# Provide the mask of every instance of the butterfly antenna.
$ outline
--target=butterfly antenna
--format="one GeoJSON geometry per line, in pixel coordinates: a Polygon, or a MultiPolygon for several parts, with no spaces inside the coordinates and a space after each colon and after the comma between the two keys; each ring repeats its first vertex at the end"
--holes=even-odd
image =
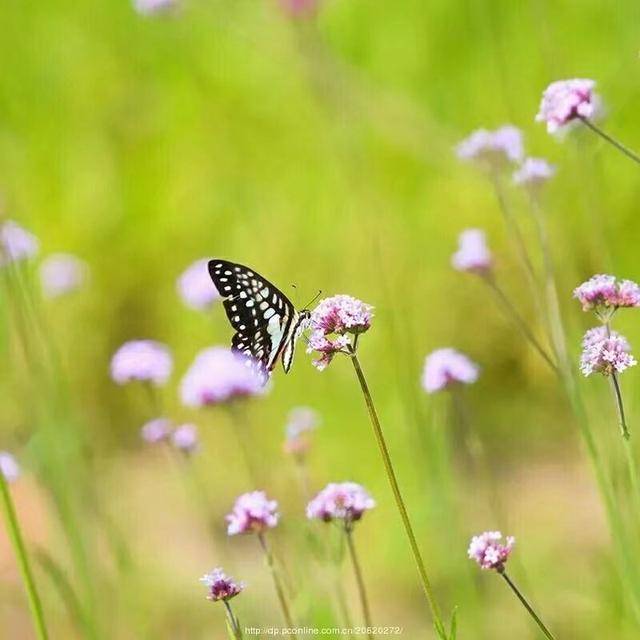
{"type": "Polygon", "coordinates": [[[307,309],[322,295],[322,291],[321,288],[310,302],[306,304],[304,308],[307,309]]]}

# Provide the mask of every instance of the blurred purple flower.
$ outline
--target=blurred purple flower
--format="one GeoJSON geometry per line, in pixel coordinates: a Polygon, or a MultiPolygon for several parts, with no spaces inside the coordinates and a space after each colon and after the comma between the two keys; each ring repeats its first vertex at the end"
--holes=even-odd
{"type": "Polygon", "coordinates": [[[494,569],[501,572],[511,553],[515,544],[515,538],[509,535],[505,540],[506,544],[502,544],[502,534],[497,531],[492,532],[485,532],[477,536],[473,536],[468,549],[468,557],[477,562],[482,569],[494,569]]]}
{"type": "Polygon", "coordinates": [[[60,253],[48,256],[42,263],[40,267],[40,278],[43,291],[46,296],[50,298],[54,298],[74,291],[81,287],[86,281],[88,273],[88,269],[87,265],[84,261],[73,255],[69,254],[60,253]]]}
{"type": "Polygon", "coordinates": [[[535,188],[539,187],[553,177],[556,172],[556,167],[543,159],[539,158],[527,157],[513,175],[513,180],[514,184],[531,188],[535,188]]]}
{"type": "Polygon", "coordinates": [[[361,485],[353,482],[345,482],[341,483],[330,483],[308,503],[306,511],[308,519],[320,519],[327,522],[337,519],[344,521],[347,526],[356,521],[360,520],[365,511],[372,509],[376,506],[375,501],[361,485]]]}
{"type": "Polygon", "coordinates": [[[165,345],[152,340],[135,340],[124,343],[115,353],[111,362],[111,376],[116,383],[123,384],[133,381],[149,382],[157,386],[165,384],[171,375],[173,364],[171,353],[165,345]]]}
{"type": "Polygon", "coordinates": [[[479,129],[473,132],[456,146],[456,154],[460,159],[478,162],[492,169],[499,169],[509,163],[518,162],[523,158],[523,143],[521,130],[511,125],[505,125],[491,132],[485,129],[479,129]]]}
{"type": "Polygon", "coordinates": [[[596,111],[597,105],[596,95],[592,92],[596,85],[595,81],[588,79],[570,79],[551,83],[544,92],[538,113],[535,121],[546,122],[548,133],[554,133],[572,121],[579,118],[592,118],[596,111]]]}
{"type": "Polygon", "coordinates": [[[140,434],[142,439],[149,444],[155,444],[167,440],[171,433],[171,423],[169,419],[162,417],[151,420],[145,423],[141,429],[140,434]]]}
{"type": "Polygon", "coordinates": [[[40,244],[37,238],[14,221],[7,220],[0,224],[0,266],[13,262],[26,259],[33,257],[38,253],[40,244]]]}
{"type": "Polygon", "coordinates": [[[580,361],[580,369],[584,375],[588,376],[595,372],[605,375],[610,375],[614,373],[621,373],[630,367],[634,366],[638,363],[630,353],[630,346],[627,340],[614,330],[609,332],[607,327],[603,326],[591,329],[586,332],[582,340],[583,350],[580,361]]]}
{"type": "Polygon", "coordinates": [[[13,455],[5,451],[0,451],[0,472],[8,483],[16,481],[19,477],[21,473],[20,467],[13,455]]]}
{"type": "Polygon", "coordinates": [[[311,445],[310,432],[316,429],[320,422],[318,414],[312,409],[308,407],[297,407],[290,411],[285,429],[285,434],[284,451],[289,454],[300,457],[305,455],[308,451],[311,445]]]}
{"type": "Polygon", "coordinates": [[[573,294],[580,302],[584,311],[594,310],[599,317],[606,320],[619,308],[626,307],[640,307],[640,285],[630,280],[624,280],[618,281],[613,275],[598,274],[581,284],[574,290],[573,294]]]}
{"type": "Polygon", "coordinates": [[[227,402],[235,399],[256,395],[264,391],[260,378],[246,363],[243,359],[225,347],[210,347],[200,352],[182,379],[180,391],[183,404],[192,407],[198,407],[209,406],[227,402]]]}
{"type": "Polygon", "coordinates": [[[201,310],[207,310],[220,297],[209,275],[208,268],[208,259],[203,258],[190,265],[181,275],[177,281],[177,289],[185,304],[192,309],[201,310]]]}
{"type": "Polygon", "coordinates": [[[460,233],[458,240],[458,249],[453,255],[451,261],[453,267],[460,271],[475,273],[482,275],[490,271],[492,266],[493,260],[492,255],[486,243],[486,236],[483,230],[477,229],[466,229],[460,233]]]}
{"type": "Polygon", "coordinates": [[[430,394],[447,389],[457,384],[471,384],[477,381],[479,373],[479,367],[466,356],[452,348],[443,348],[434,351],[426,357],[423,371],[422,384],[425,391],[430,394]]]}
{"type": "Polygon", "coordinates": [[[179,450],[188,455],[193,454],[199,447],[199,441],[198,430],[196,426],[192,424],[184,424],[175,428],[175,429],[171,435],[171,441],[174,447],[179,450]]]}
{"type": "Polygon", "coordinates": [[[227,576],[221,568],[214,568],[211,572],[204,575],[200,580],[208,589],[207,599],[215,602],[221,600],[226,601],[238,595],[244,588],[244,584],[235,582],[232,578],[227,576]]]}
{"type": "Polygon", "coordinates": [[[305,18],[314,15],[318,7],[319,0],[280,0],[280,4],[283,10],[292,18],[305,18]]]}
{"type": "Polygon", "coordinates": [[[168,13],[176,9],[178,4],[177,0],[134,0],[134,8],[140,15],[151,16],[157,14],[168,13]]]}
{"type": "Polygon", "coordinates": [[[264,491],[254,491],[240,495],[236,500],[231,513],[225,517],[228,524],[227,534],[232,535],[250,533],[260,533],[277,525],[279,518],[277,501],[268,499],[264,491]]]}

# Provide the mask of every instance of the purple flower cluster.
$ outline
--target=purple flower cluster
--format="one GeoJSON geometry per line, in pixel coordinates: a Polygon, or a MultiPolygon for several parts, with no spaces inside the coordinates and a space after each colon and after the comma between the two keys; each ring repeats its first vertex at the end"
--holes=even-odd
{"type": "Polygon", "coordinates": [[[13,455],[5,451],[0,451],[0,471],[7,483],[15,482],[19,477],[21,473],[20,467],[13,455]]]}
{"type": "Polygon", "coordinates": [[[365,511],[372,509],[376,506],[375,501],[361,485],[353,482],[345,482],[341,483],[330,483],[309,502],[306,511],[308,519],[318,519],[328,522],[334,520],[342,520],[348,525],[356,521],[360,520],[365,511]]]}
{"type": "Polygon", "coordinates": [[[164,417],[160,417],[149,421],[142,426],[140,433],[141,437],[147,444],[157,444],[165,442],[169,442],[174,448],[188,455],[195,453],[199,447],[199,439],[198,430],[195,425],[190,423],[179,425],[174,428],[170,420],[164,417]]]}
{"type": "Polygon", "coordinates": [[[594,310],[600,317],[607,319],[617,308],[640,306],[640,285],[630,280],[617,280],[613,275],[598,274],[581,284],[574,290],[573,294],[580,302],[584,311],[594,310]]]}
{"type": "Polygon", "coordinates": [[[176,449],[187,455],[190,455],[197,451],[199,444],[199,437],[197,428],[194,424],[188,423],[176,427],[171,434],[171,442],[176,449]]]}
{"type": "Polygon", "coordinates": [[[244,584],[236,582],[225,574],[222,568],[216,568],[204,575],[200,580],[207,588],[207,599],[215,602],[220,600],[227,601],[241,593],[244,588],[244,584]]]}
{"type": "Polygon", "coordinates": [[[307,453],[311,445],[310,433],[317,428],[320,421],[318,415],[313,409],[306,407],[297,407],[290,411],[285,429],[285,434],[284,451],[289,454],[301,458],[307,453]]]}
{"type": "Polygon", "coordinates": [[[319,0],[280,0],[280,4],[284,12],[293,18],[306,18],[312,16],[317,10],[319,0]]]}
{"type": "Polygon", "coordinates": [[[482,129],[478,129],[456,146],[456,154],[460,159],[474,161],[479,163],[488,168],[499,169],[510,163],[519,162],[523,156],[523,143],[521,130],[511,125],[505,125],[493,131],[482,129]]]}
{"type": "Polygon", "coordinates": [[[346,295],[338,295],[321,300],[311,315],[310,324],[312,331],[307,350],[308,354],[317,351],[322,356],[313,363],[319,371],[325,369],[337,353],[351,353],[355,345],[351,337],[364,333],[370,328],[373,315],[373,307],[353,297],[346,295]]]}
{"type": "Polygon", "coordinates": [[[140,431],[141,438],[149,444],[155,444],[166,441],[170,438],[172,427],[170,419],[160,417],[150,420],[143,425],[140,431]]]}
{"type": "Polygon", "coordinates": [[[231,401],[235,399],[252,396],[263,392],[263,385],[258,375],[248,366],[245,360],[228,349],[223,347],[210,347],[199,353],[181,381],[180,393],[183,404],[190,407],[198,407],[211,406],[231,401]]]}
{"type": "Polygon", "coordinates": [[[491,270],[493,262],[493,257],[487,245],[484,231],[477,229],[466,229],[460,233],[458,240],[458,248],[451,258],[452,265],[456,270],[484,275],[491,270]]]}
{"type": "Polygon", "coordinates": [[[254,491],[240,495],[236,500],[231,513],[225,517],[228,524],[227,533],[231,535],[250,533],[261,533],[276,526],[279,520],[278,505],[277,501],[268,499],[264,491],[254,491]]]}
{"type": "Polygon", "coordinates": [[[151,16],[157,14],[169,13],[170,12],[177,8],[177,0],[134,0],[134,7],[139,14],[146,16],[151,16]]]}
{"type": "Polygon", "coordinates": [[[465,355],[451,348],[443,348],[434,351],[426,357],[423,371],[422,384],[425,391],[430,394],[451,388],[452,386],[464,384],[472,384],[477,380],[479,373],[479,367],[465,355]]]}
{"type": "Polygon", "coordinates": [[[513,549],[515,542],[515,538],[511,536],[506,537],[504,545],[502,542],[502,534],[497,531],[488,531],[476,536],[473,536],[468,549],[468,557],[477,562],[482,569],[494,569],[501,572],[513,549]]]}
{"type": "Polygon", "coordinates": [[[532,189],[538,188],[552,178],[556,172],[556,167],[543,159],[539,158],[527,157],[513,175],[513,181],[516,185],[528,187],[532,189]]]}
{"type": "Polygon", "coordinates": [[[27,231],[17,223],[11,220],[7,220],[0,224],[0,266],[13,262],[28,259],[33,257],[38,253],[40,245],[39,241],[34,235],[27,231]]]}
{"type": "Polygon", "coordinates": [[[196,310],[206,310],[210,308],[214,302],[221,298],[209,275],[208,268],[208,259],[204,258],[197,261],[190,265],[181,275],[177,281],[177,289],[185,304],[189,307],[196,310]]]}
{"type": "Polygon", "coordinates": [[[626,339],[615,331],[609,331],[608,327],[602,326],[588,330],[582,340],[583,351],[580,362],[580,368],[585,377],[597,372],[607,376],[616,373],[621,373],[630,367],[635,366],[637,362],[630,352],[630,346],[626,339]]]}
{"type": "Polygon", "coordinates": [[[80,288],[86,281],[88,274],[88,269],[87,265],[84,261],[73,255],[69,254],[60,253],[48,256],[41,264],[39,273],[42,288],[46,297],[51,298],[55,298],[72,292],[80,288]]]}
{"type": "Polygon", "coordinates": [[[158,386],[165,384],[171,375],[173,364],[171,353],[166,346],[158,342],[150,340],[135,340],[123,344],[116,352],[111,361],[111,377],[117,384],[123,384],[133,381],[146,382],[158,386]]]}
{"type": "Polygon", "coordinates": [[[597,111],[598,100],[593,91],[595,87],[595,81],[588,79],[570,79],[552,82],[544,91],[536,121],[545,122],[549,133],[554,133],[571,122],[579,118],[592,118],[597,111]]]}

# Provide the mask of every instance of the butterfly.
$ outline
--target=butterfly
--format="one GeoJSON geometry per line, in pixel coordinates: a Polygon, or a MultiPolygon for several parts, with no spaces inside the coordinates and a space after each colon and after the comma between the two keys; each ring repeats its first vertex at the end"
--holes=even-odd
{"type": "Polygon", "coordinates": [[[265,383],[280,357],[285,372],[289,372],[293,362],[296,342],[308,325],[311,314],[307,308],[298,312],[287,296],[262,276],[246,266],[219,259],[211,259],[208,264],[209,274],[223,301],[227,316],[233,328],[236,332],[232,339],[232,350],[245,356],[250,366],[255,368],[265,383]]]}

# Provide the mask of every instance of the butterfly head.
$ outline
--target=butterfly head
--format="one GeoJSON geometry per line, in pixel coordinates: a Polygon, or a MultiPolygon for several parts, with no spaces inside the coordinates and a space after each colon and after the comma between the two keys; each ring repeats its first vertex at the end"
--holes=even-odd
{"type": "Polygon", "coordinates": [[[299,312],[299,320],[300,326],[304,329],[309,328],[311,321],[311,311],[308,309],[304,309],[299,312]]]}

